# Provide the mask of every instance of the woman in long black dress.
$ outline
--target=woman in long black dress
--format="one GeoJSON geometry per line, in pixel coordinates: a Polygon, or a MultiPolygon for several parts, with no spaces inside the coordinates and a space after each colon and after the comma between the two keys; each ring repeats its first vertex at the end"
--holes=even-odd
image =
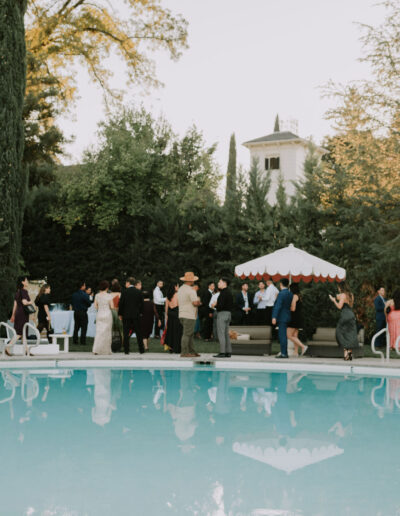
{"type": "Polygon", "coordinates": [[[291,306],[291,320],[287,328],[287,338],[293,342],[294,346],[295,355],[298,356],[299,354],[299,346],[301,349],[301,356],[304,355],[308,348],[309,347],[301,342],[298,336],[300,328],[303,328],[303,320],[302,299],[301,297],[298,283],[292,283],[289,288],[293,295],[291,306]]]}
{"type": "Polygon", "coordinates": [[[50,329],[51,319],[49,307],[50,303],[50,296],[51,288],[49,284],[44,284],[41,288],[35,300],[35,303],[38,308],[38,323],[37,328],[40,334],[45,328],[46,330],[48,341],[50,336],[50,329]]]}
{"type": "Polygon", "coordinates": [[[150,298],[150,291],[143,291],[144,304],[143,307],[143,313],[141,317],[141,327],[142,335],[143,339],[144,349],[147,353],[149,350],[148,346],[149,338],[153,329],[154,320],[156,320],[156,324],[159,328],[161,325],[161,321],[158,314],[156,307],[154,303],[150,298]]]}
{"type": "Polygon", "coordinates": [[[180,285],[176,283],[169,287],[165,304],[165,314],[166,328],[165,344],[171,353],[181,353],[182,326],[179,320],[179,315],[178,298],[177,293],[180,285]]]}
{"type": "Polygon", "coordinates": [[[345,282],[338,283],[339,294],[337,294],[336,299],[331,295],[328,296],[335,305],[341,312],[339,320],[336,327],[336,338],[338,345],[344,349],[344,361],[352,360],[352,349],[359,347],[358,338],[357,325],[355,315],[352,309],[354,302],[354,296],[345,282]]]}
{"type": "MultiPolygon", "coordinates": [[[[10,321],[14,324],[14,328],[16,332],[16,338],[9,342],[5,349],[5,353],[11,357],[11,349],[15,342],[22,337],[24,325],[29,321],[29,314],[26,310],[26,305],[33,305],[30,299],[27,289],[29,285],[28,277],[23,276],[18,278],[17,285],[17,291],[14,300],[12,315],[10,321]]],[[[25,350],[27,354],[30,350],[25,350]]]]}

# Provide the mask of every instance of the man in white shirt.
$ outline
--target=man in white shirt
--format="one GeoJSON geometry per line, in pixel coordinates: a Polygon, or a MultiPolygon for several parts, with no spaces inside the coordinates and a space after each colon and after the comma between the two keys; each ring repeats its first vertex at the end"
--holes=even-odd
{"type": "Polygon", "coordinates": [[[260,281],[258,285],[259,289],[254,296],[253,303],[256,308],[255,313],[255,325],[267,325],[267,316],[266,312],[267,302],[267,293],[264,282],[260,281]]]}
{"type": "Polygon", "coordinates": [[[272,311],[277,297],[279,293],[279,291],[275,286],[272,280],[267,280],[266,299],[266,311],[267,323],[268,325],[272,325],[272,311]]]}
{"type": "Polygon", "coordinates": [[[164,328],[165,320],[165,304],[166,298],[163,293],[161,289],[163,288],[164,284],[162,280],[159,280],[156,285],[155,289],[153,291],[153,301],[155,305],[159,318],[161,322],[161,326],[155,326],[155,333],[156,333],[155,337],[157,338],[161,336],[164,328]]]}

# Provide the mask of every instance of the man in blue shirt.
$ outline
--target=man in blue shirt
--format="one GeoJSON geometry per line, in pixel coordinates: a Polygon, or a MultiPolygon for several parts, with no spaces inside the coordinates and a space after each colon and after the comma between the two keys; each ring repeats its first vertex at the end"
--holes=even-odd
{"type": "Polygon", "coordinates": [[[272,325],[278,324],[278,334],[280,345],[280,353],[275,358],[288,358],[287,345],[287,327],[291,317],[290,309],[293,295],[288,289],[289,281],[287,278],[282,278],[280,282],[280,288],[281,290],[274,305],[272,313],[272,325]]]}
{"type": "MultiPolygon", "coordinates": [[[[386,327],[386,318],[384,310],[386,301],[385,296],[385,287],[380,287],[377,291],[377,295],[374,300],[374,304],[376,315],[376,333],[386,327]]],[[[376,347],[386,347],[386,335],[387,334],[383,333],[376,339],[377,341],[376,347]]]]}
{"type": "Polygon", "coordinates": [[[79,328],[81,331],[80,342],[84,347],[86,344],[86,336],[88,324],[88,320],[87,309],[91,306],[92,302],[89,296],[86,292],[86,283],[82,281],[80,288],[76,292],[72,294],[71,303],[72,307],[74,311],[74,324],[73,343],[78,345],[78,336],[79,328]]]}

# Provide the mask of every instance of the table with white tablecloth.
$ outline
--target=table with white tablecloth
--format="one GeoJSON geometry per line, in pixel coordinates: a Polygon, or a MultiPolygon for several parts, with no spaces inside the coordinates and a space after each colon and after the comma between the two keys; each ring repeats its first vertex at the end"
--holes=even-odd
{"type": "MultiPolygon", "coordinates": [[[[51,318],[51,324],[53,329],[55,333],[59,334],[66,333],[73,336],[74,326],[74,311],[70,310],[66,311],[56,310],[50,312],[51,318]]],[[[88,320],[87,337],[95,337],[95,327],[96,311],[90,310],[88,312],[88,320]]],[[[79,333],[80,336],[80,330],[79,333]]]]}

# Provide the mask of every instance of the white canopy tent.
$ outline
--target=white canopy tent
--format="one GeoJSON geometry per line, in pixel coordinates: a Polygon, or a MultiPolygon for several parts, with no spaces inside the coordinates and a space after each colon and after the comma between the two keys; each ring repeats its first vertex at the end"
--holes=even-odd
{"type": "Polygon", "coordinates": [[[321,259],[293,246],[291,243],[288,247],[280,249],[274,252],[261,257],[236,266],[235,269],[235,275],[243,279],[247,278],[252,279],[270,279],[277,281],[284,277],[286,277],[295,282],[301,281],[308,282],[312,281],[319,282],[336,282],[344,281],[346,277],[346,270],[327,261],[321,259]]]}

